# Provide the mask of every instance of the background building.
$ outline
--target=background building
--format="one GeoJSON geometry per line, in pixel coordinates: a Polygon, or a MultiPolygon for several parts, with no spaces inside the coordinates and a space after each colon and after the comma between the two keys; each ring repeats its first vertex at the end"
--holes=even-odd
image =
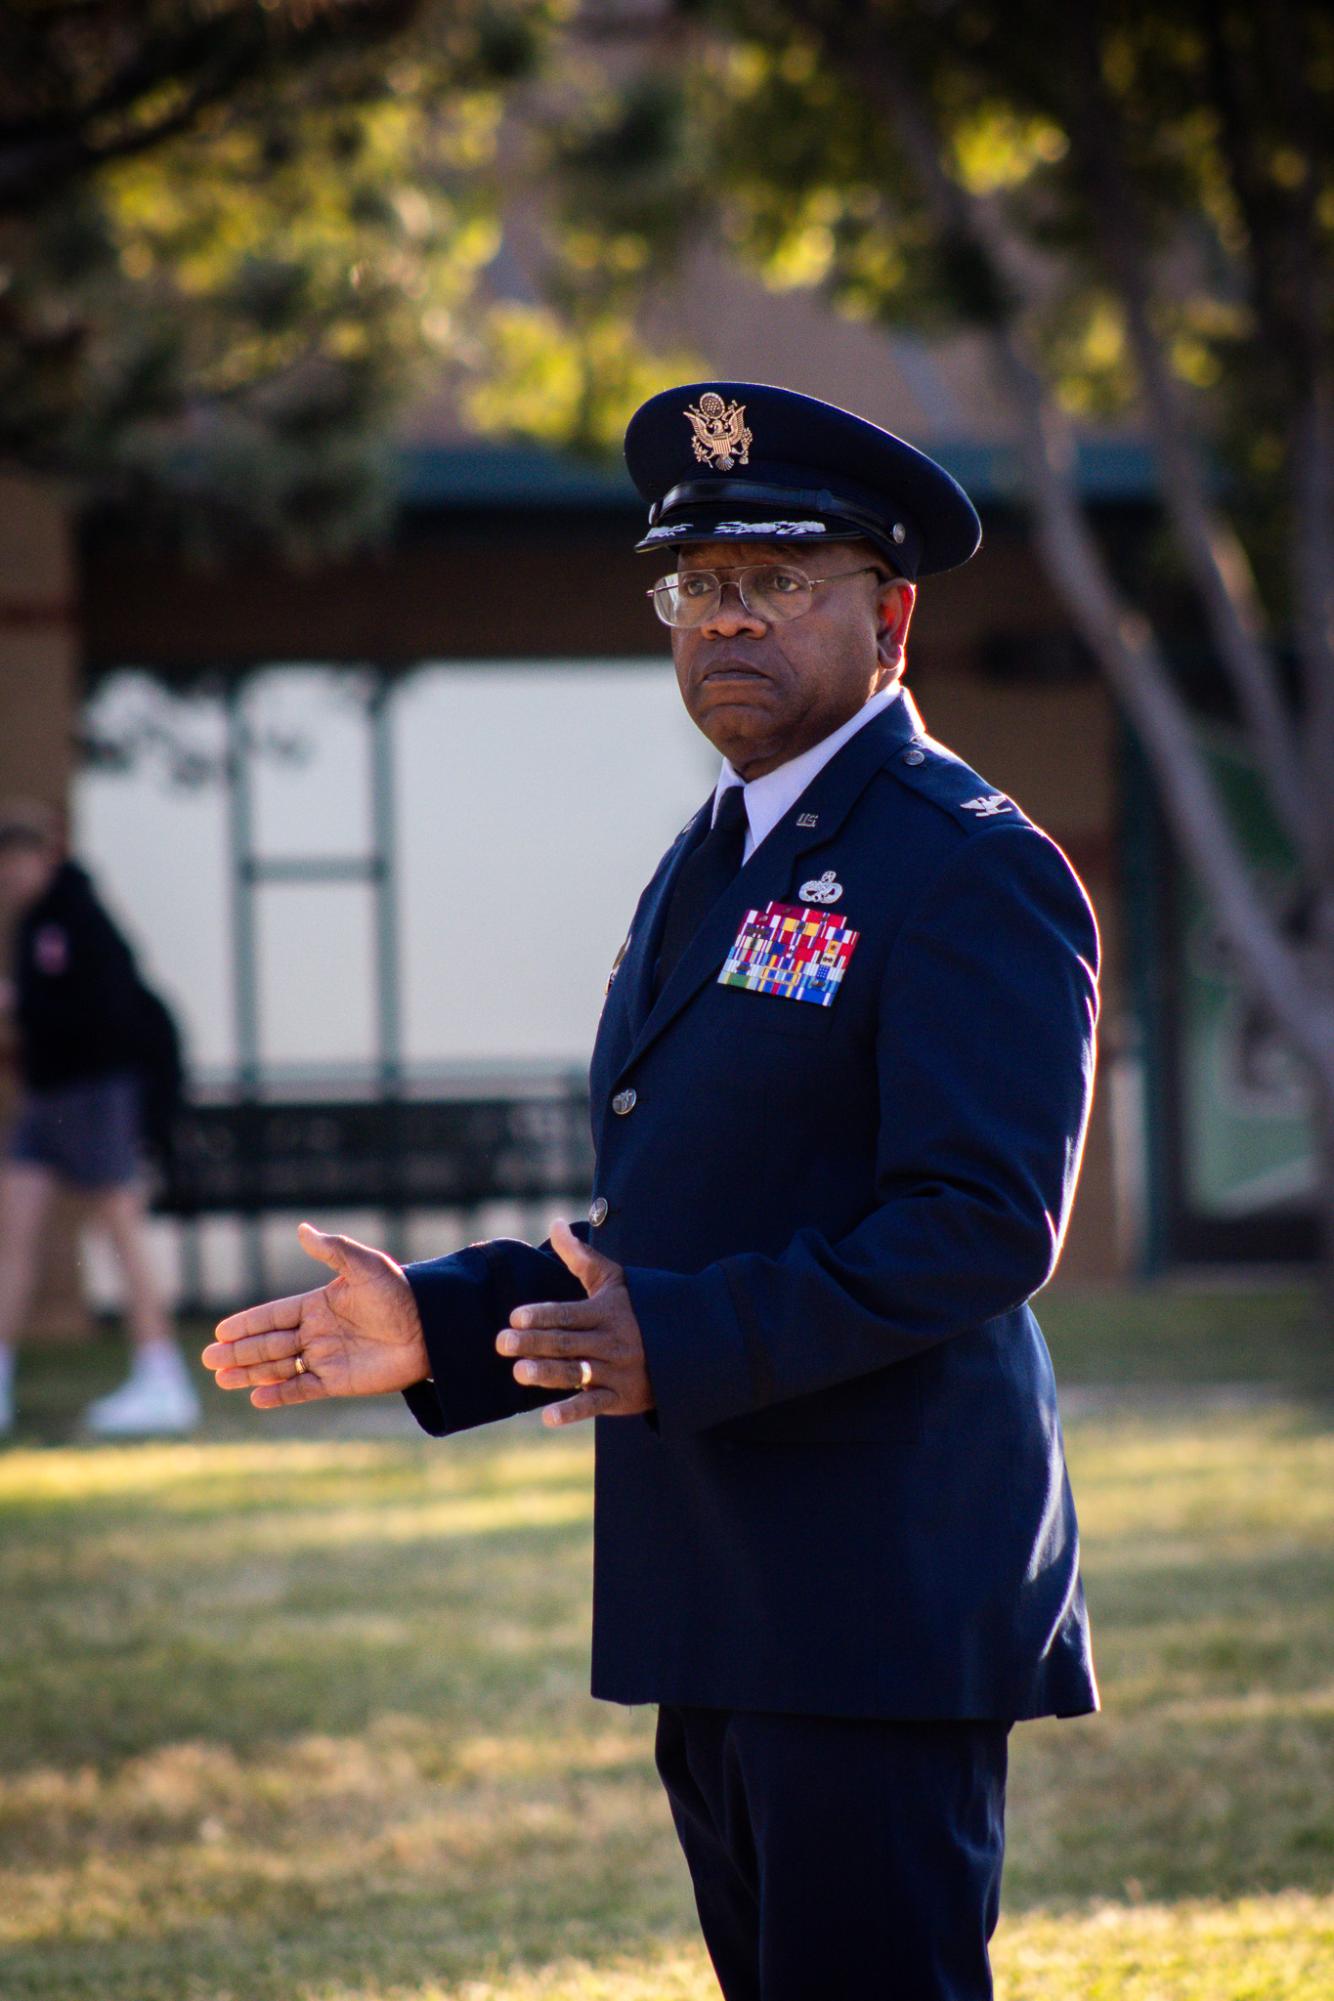
{"type": "MultiPolygon", "coordinates": [[[[446,405],[419,410],[404,440],[402,504],[390,544],[335,564],[296,570],[272,558],[199,570],[144,544],[132,516],[103,508],[75,522],[56,499],[8,487],[0,501],[6,665],[3,788],[71,799],[77,840],[157,981],[182,1012],[202,1093],[335,1102],[577,1090],[610,964],[644,879],[712,783],[717,758],[680,709],[665,636],[643,595],[652,569],[630,549],[643,510],[621,471],[467,437],[446,405]],[[76,773],[69,738],[78,727],[95,753],[76,773]]],[[[966,339],[937,350],[836,319],[804,293],[772,296],[719,268],[685,288],[677,334],[723,376],[775,380],[849,404],[923,445],[953,470],[980,504],[984,550],[963,571],[926,581],[914,624],[907,677],[930,728],[1016,798],[1065,848],[1097,906],[1105,950],[1100,1078],[1082,1185],[1059,1279],[1112,1279],[1191,1259],[1296,1257],[1310,1252],[1307,1136],[1290,1075],[1230,993],[1226,967],[1172,863],[1143,770],[1100,678],[1072,636],[1035,557],[977,353],[966,339]]],[[[1151,457],[1137,438],[1091,434],[1082,444],[1081,481],[1104,536],[1127,563],[1143,562],[1155,522],[1151,457]]],[[[240,1237],[226,1221],[209,1223],[186,1258],[163,1237],[185,1289],[225,1300],[239,1281],[240,1237]]],[[[429,1203],[398,1225],[410,1250],[438,1249],[461,1221],[429,1203]]],[[[274,1218],[261,1233],[271,1258],[290,1260],[290,1219],[274,1218]]],[[[322,1215],[371,1232],[380,1217],[322,1215]]],[[[542,1225],[541,1205],[512,1224],[542,1225]]]]}

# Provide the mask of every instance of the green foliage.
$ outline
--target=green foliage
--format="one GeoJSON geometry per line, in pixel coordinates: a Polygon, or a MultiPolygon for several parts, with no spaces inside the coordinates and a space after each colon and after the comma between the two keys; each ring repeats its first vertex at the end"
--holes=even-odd
{"type": "MultiPolygon", "coordinates": [[[[1286,0],[1272,16],[1234,1],[1170,0],[1162,7],[1053,8],[1043,0],[868,0],[677,0],[668,25],[643,41],[638,68],[592,110],[583,102],[566,212],[589,281],[601,267],[589,240],[637,237],[646,264],[679,258],[692,242],[716,232],[773,287],[821,287],[843,312],[893,329],[987,327],[1016,316],[1060,403],[1079,419],[1123,418],[1138,409],[1140,388],[1127,338],[1127,267],[1146,291],[1153,332],[1199,428],[1230,461],[1238,521],[1258,556],[1276,555],[1290,517],[1288,450],[1334,331],[1327,272],[1334,236],[1334,25],[1315,0],[1286,0]],[[922,146],[962,188],[982,200],[1011,253],[1010,282],[947,228],[922,190],[922,146]],[[618,171],[596,179],[587,166],[614,161],[618,171]]],[[[1282,600],[1281,565],[1273,560],[1268,578],[1282,600]]]]}
{"type": "Polygon", "coordinates": [[[89,0],[79,8],[6,10],[0,35],[0,458],[118,486],[216,533],[244,520],[323,547],[373,529],[387,502],[386,440],[398,411],[427,383],[448,380],[482,427],[603,451],[615,442],[627,408],[666,373],[709,366],[709,356],[644,352],[644,328],[665,323],[676,276],[703,242],[753,264],[773,287],[822,287],[842,312],[894,329],[991,327],[1017,313],[1062,403],[1080,418],[1122,417],[1139,396],[1113,253],[1119,228],[1145,281],[1155,334],[1191,406],[1232,467],[1238,519],[1275,576],[1288,526],[1288,452],[1332,308],[1319,272],[1334,233],[1334,29],[1314,0],[1289,0],[1260,16],[1237,0],[1066,9],[991,0],[677,0],[658,11],[612,5],[588,17],[570,0],[154,0],[89,0]],[[949,175],[988,205],[1020,257],[1024,302],[924,198],[906,104],[949,175]],[[487,291],[504,206],[519,214],[519,297],[487,291]]]}
{"type": "Polygon", "coordinates": [[[495,436],[519,436],[592,457],[609,457],[620,444],[627,413],[661,386],[664,370],[687,375],[694,359],[685,353],[648,355],[623,315],[597,301],[585,304],[572,294],[564,311],[519,301],[494,302],[481,313],[479,342],[486,364],[473,369],[462,387],[462,408],[475,430],[495,436]]]}
{"type": "Polygon", "coordinates": [[[84,9],[87,40],[70,44],[63,10],[52,10],[26,104],[0,92],[0,200],[11,190],[0,239],[0,459],[72,475],[184,520],[198,538],[250,529],[283,533],[296,550],[337,546],[377,527],[391,496],[386,443],[393,415],[466,346],[473,290],[499,242],[496,148],[504,88],[533,70],[562,15],[560,0],[478,0],[467,6],[159,6],[139,13],[112,5],[84,9]],[[80,160],[19,202],[6,175],[38,129],[73,146],[80,160]],[[114,130],[95,111],[136,63],[159,70],[157,85],[127,103],[114,130]],[[231,78],[172,130],[173,106],[219,68],[231,78]]]}
{"type": "Polygon", "coordinates": [[[694,176],[685,142],[685,110],[676,77],[655,72],[636,76],[614,91],[576,43],[566,41],[553,63],[554,79],[547,103],[531,104],[526,153],[511,186],[541,225],[525,241],[526,273],[538,297],[499,300],[487,310],[462,403],[471,424],[492,436],[517,435],[601,459],[618,455],[627,414],[672,375],[685,378],[698,366],[698,357],[680,348],[646,342],[641,327],[686,246],[694,176]]]}

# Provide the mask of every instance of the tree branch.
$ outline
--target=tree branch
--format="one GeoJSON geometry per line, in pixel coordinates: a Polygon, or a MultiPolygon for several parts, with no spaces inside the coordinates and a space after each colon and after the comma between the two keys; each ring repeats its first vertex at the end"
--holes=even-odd
{"type": "MultiPolygon", "coordinates": [[[[1314,838],[1322,851],[1316,881],[1334,878],[1334,531],[1334,386],[1327,346],[1328,303],[1321,280],[1326,261],[1319,227],[1316,163],[1327,149],[1326,124],[1312,98],[1303,36],[1288,0],[1275,0],[1261,18],[1201,0],[1200,20],[1213,94],[1221,109],[1220,145],[1249,244],[1250,293],[1263,348],[1284,372],[1285,401],[1291,413],[1286,429],[1294,498],[1289,527],[1295,634],[1304,692],[1306,780],[1314,838]],[[1264,168],[1273,133],[1264,130],[1253,103],[1253,77],[1267,63],[1280,97],[1284,130],[1306,163],[1294,194],[1281,192],[1264,168]]],[[[1334,953],[1333,914],[1328,929],[1334,953]]]]}
{"type": "MultiPolygon", "coordinates": [[[[145,39],[85,101],[75,101],[73,80],[63,79],[71,99],[41,113],[0,121],[0,213],[13,213],[58,194],[68,180],[114,159],[144,152],[187,129],[205,108],[225,97],[269,63],[291,62],[297,54],[309,59],[334,45],[376,42],[405,28],[420,9],[421,0],[308,0],[296,19],[238,9],[145,39]],[[135,126],[134,113],[157,91],[176,82],[188,91],[183,102],[157,119],[135,126]],[[127,122],[100,141],[89,138],[90,131],[121,117],[127,122]]],[[[16,66],[19,75],[31,76],[31,62],[16,66]]]]}
{"type": "Polygon", "coordinates": [[[1073,442],[1014,329],[1024,283],[1002,222],[991,206],[970,195],[943,167],[936,132],[912,77],[881,44],[872,55],[863,43],[854,54],[858,87],[873,83],[939,228],[983,260],[994,274],[996,295],[1011,307],[988,331],[997,374],[1018,418],[1018,440],[1045,562],[1077,629],[1095,654],[1133,721],[1157,775],[1165,812],[1236,952],[1243,981],[1329,1091],[1334,1091],[1334,1009],[1307,986],[1299,961],[1255,890],[1244,855],[1210,777],[1189,716],[1147,622],[1121,602],[1075,489],[1073,442]]]}
{"type": "Polygon", "coordinates": [[[1328,265],[1319,217],[1320,163],[1328,157],[1328,136],[1310,85],[1310,34],[1305,17],[1297,19],[1288,0],[1274,0],[1275,66],[1285,125],[1299,149],[1304,169],[1287,202],[1287,276],[1302,357],[1301,387],[1296,397],[1290,447],[1295,489],[1292,554],[1296,638],[1305,694],[1309,780],[1324,863],[1320,878],[1326,888],[1321,914],[1334,961],[1334,376],[1328,338],[1330,312],[1328,265]]]}
{"type": "Polygon", "coordinates": [[[1069,18],[1074,38],[1080,114],[1067,120],[1073,147],[1086,183],[1104,261],[1117,291],[1151,427],[1166,502],[1217,651],[1231,681],[1279,821],[1297,854],[1310,861],[1315,824],[1295,732],[1283,696],[1273,654],[1265,643],[1266,622],[1247,554],[1230,524],[1210,501],[1199,457],[1183,418],[1179,391],[1172,380],[1151,318],[1148,238],[1117,134],[1117,120],[1107,92],[1093,12],[1076,8],[1069,18]]]}
{"type": "Polygon", "coordinates": [[[0,158],[0,213],[19,213],[75,177],[117,159],[132,157],[188,130],[208,106],[227,97],[255,68],[262,52],[253,49],[215,66],[176,109],[150,124],[126,129],[98,144],[87,139],[83,130],[55,134],[49,142],[36,142],[18,150],[19,157],[0,158]]]}

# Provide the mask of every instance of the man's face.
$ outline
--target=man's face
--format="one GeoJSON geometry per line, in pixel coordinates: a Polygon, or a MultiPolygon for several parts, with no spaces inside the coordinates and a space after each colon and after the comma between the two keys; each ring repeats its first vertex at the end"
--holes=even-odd
{"type": "Polygon", "coordinates": [[[673,660],[683,701],[697,727],[746,780],[762,775],[829,735],[902,671],[903,650],[914,597],[913,585],[889,577],[889,565],[870,542],[848,542],[819,547],[760,539],[716,541],[681,549],[676,563],[679,572],[714,570],[725,579],[719,607],[697,627],[672,629],[673,660]],[[787,622],[759,615],[743,607],[734,579],[739,568],[757,566],[798,569],[821,580],[807,612],[787,622]]]}

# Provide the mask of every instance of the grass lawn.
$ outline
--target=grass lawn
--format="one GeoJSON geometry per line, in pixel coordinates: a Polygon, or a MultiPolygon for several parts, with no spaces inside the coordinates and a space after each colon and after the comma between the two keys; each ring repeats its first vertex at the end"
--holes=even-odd
{"type": "MultiPolygon", "coordinates": [[[[716,1996],[651,1753],[653,1712],[594,1704],[587,1695],[591,1437],[547,1434],[530,1418],[443,1445],[421,1437],[392,1402],[264,1416],[217,1394],[205,1433],[188,1443],[90,1447],[71,1435],[79,1404],[116,1377],[114,1348],[27,1355],[19,1384],[25,1426],[0,1458],[0,1677],[0,1998],[21,2001],[670,2001],[716,1996]]],[[[1082,1301],[1053,1295],[1042,1313],[1065,1381],[1114,1386],[1072,1395],[1067,1430],[1106,1710],[1097,1720],[1027,1725],[1014,1734],[1005,1909],[994,1952],[1002,2001],[1330,2001],[1334,1975],[1334,1419],[1301,1336],[1300,1298],[1159,1294],[1082,1301]],[[1260,1392],[1221,1400],[1202,1384],[1211,1326],[1227,1358],[1212,1373],[1260,1392]]]]}

